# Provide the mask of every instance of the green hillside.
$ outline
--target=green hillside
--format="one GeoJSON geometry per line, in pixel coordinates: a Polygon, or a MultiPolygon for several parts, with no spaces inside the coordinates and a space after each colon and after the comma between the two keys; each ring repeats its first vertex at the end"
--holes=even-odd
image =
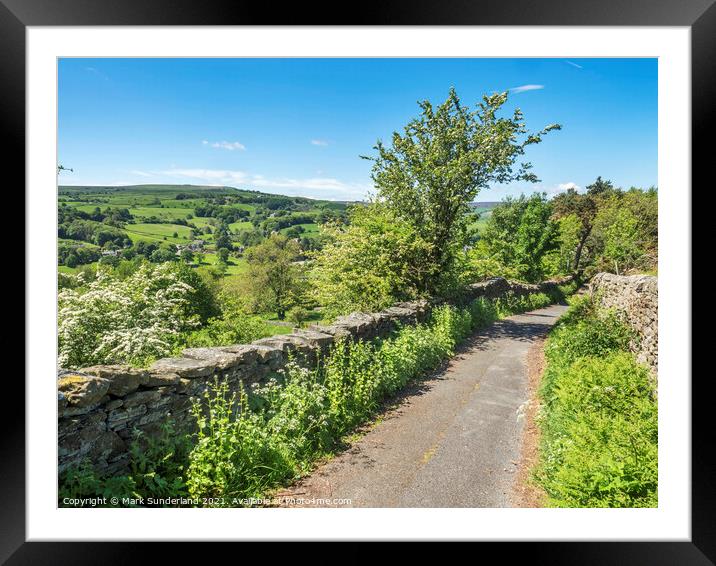
{"type": "Polygon", "coordinates": [[[272,233],[276,232],[297,240],[304,251],[320,248],[320,225],[329,222],[345,222],[349,203],[271,194],[252,190],[221,186],[147,184],[126,186],[80,186],[62,185],[58,187],[59,262],[62,272],[74,272],[83,265],[96,266],[99,262],[114,265],[121,261],[143,256],[153,262],[176,260],[185,248],[184,258],[196,267],[207,266],[220,270],[225,278],[240,277],[245,271],[244,249],[258,244],[272,233]],[[230,256],[223,263],[217,259],[220,247],[227,249],[230,256]]]}

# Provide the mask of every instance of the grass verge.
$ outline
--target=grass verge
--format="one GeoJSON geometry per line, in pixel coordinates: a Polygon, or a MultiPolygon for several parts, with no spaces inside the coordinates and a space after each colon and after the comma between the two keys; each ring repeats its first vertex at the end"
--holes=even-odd
{"type": "Polygon", "coordinates": [[[540,461],[533,476],[548,494],[547,506],[556,507],[657,507],[658,454],[657,403],[652,378],[647,368],[638,364],[628,348],[634,336],[613,312],[600,309],[590,296],[577,298],[549,336],[545,350],[547,365],[540,392],[542,407],[538,421],[541,429],[540,461]]]}

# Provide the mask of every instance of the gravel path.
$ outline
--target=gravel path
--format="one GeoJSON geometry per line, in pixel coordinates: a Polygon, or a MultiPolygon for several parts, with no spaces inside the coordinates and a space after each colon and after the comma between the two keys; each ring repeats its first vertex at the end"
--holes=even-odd
{"type": "Polygon", "coordinates": [[[409,386],[390,410],[346,451],[316,469],[313,473],[278,495],[290,498],[287,506],[400,507],[509,507],[523,435],[525,410],[529,396],[526,362],[530,345],[547,331],[567,307],[554,305],[546,308],[506,318],[481,331],[467,341],[446,367],[429,378],[409,386]]]}

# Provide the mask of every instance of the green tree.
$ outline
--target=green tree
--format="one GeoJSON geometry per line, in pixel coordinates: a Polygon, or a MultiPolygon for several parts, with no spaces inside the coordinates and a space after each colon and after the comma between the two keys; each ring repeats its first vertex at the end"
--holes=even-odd
{"type": "Polygon", "coordinates": [[[217,229],[215,233],[215,245],[217,250],[224,248],[228,250],[232,250],[232,242],[229,233],[227,225],[223,222],[217,229]]]}
{"type": "Polygon", "coordinates": [[[518,198],[509,197],[493,210],[483,233],[481,240],[490,256],[495,258],[499,263],[515,270],[520,278],[530,282],[537,282],[543,278],[543,259],[546,254],[557,247],[558,225],[551,219],[552,209],[545,193],[535,193],[529,197],[522,195],[518,198]]]}
{"type": "Polygon", "coordinates": [[[601,176],[598,176],[594,183],[586,187],[587,194],[593,196],[607,195],[611,193],[615,190],[611,181],[602,179],[601,176]]]}
{"type": "Polygon", "coordinates": [[[639,267],[651,271],[657,269],[658,259],[658,194],[656,187],[645,190],[631,188],[623,194],[621,205],[632,213],[637,220],[638,243],[641,254],[639,261],[639,267]]]}
{"type": "Polygon", "coordinates": [[[115,256],[103,256],[98,262],[104,266],[106,266],[117,267],[119,264],[121,260],[119,257],[115,256]]]}
{"type": "Polygon", "coordinates": [[[604,204],[595,218],[593,239],[599,250],[599,268],[608,271],[612,271],[618,275],[622,272],[634,268],[643,254],[642,242],[639,231],[639,221],[632,211],[622,205],[622,198],[615,198],[604,204]]]}
{"type": "Polygon", "coordinates": [[[211,347],[225,345],[248,343],[268,335],[266,323],[259,317],[250,315],[246,313],[241,302],[238,297],[231,293],[220,291],[216,296],[221,309],[221,316],[211,317],[203,327],[188,334],[184,344],[189,347],[211,347]]]}
{"type": "Polygon", "coordinates": [[[405,220],[399,218],[384,204],[374,203],[367,206],[357,206],[352,209],[348,226],[331,224],[322,226],[322,235],[328,239],[322,249],[312,254],[311,282],[315,299],[325,307],[327,316],[334,316],[354,311],[369,312],[379,310],[398,300],[410,299],[420,295],[424,287],[424,281],[434,274],[424,271],[435,267],[423,260],[431,252],[430,244],[422,239],[405,220]]]}
{"type": "Polygon", "coordinates": [[[64,262],[66,266],[72,268],[76,267],[79,263],[79,259],[75,252],[70,252],[66,257],[64,262]]]}
{"type": "Polygon", "coordinates": [[[590,233],[584,245],[587,255],[583,265],[590,270],[627,271],[634,269],[652,271],[656,269],[658,257],[658,197],[656,189],[643,190],[632,188],[627,191],[612,188],[601,193],[584,195],[593,199],[595,211],[591,223],[590,233]],[[617,242],[618,237],[624,238],[623,242],[617,242]]]}
{"type": "Polygon", "coordinates": [[[631,212],[627,209],[620,209],[616,212],[615,217],[605,231],[605,236],[604,257],[613,263],[616,275],[620,273],[620,265],[623,269],[629,266],[638,258],[639,254],[637,220],[631,212]]]}
{"type": "Polygon", "coordinates": [[[229,250],[223,247],[218,249],[217,254],[218,259],[221,263],[228,264],[229,256],[229,250]]]}
{"type": "Polygon", "coordinates": [[[420,238],[429,244],[429,252],[421,262],[430,266],[423,271],[430,276],[420,284],[423,291],[432,292],[440,288],[441,279],[452,274],[457,255],[469,239],[466,215],[469,205],[480,191],[493,183],[503,183],[519,180],[534,182],[539,179],[530,171],[532,164],[522,163],[514,170],[517,161],[525,152],[526,147],[540,142],[544,133],[561,127],[555,123],[536,133],[528,133],[520,110],[516,108],[511,117],[501,118],[497,114],[507,100],[507,92],[485,96],[474,111],[462,105],[455,91],[451,87],[447,100],[435,109],[429,101],[420,101],[421,114],[404,128],[404,134],[394,132],[390,148],[377,141],[377,157],[364,157],[373,161],[372,176],[377,192],[377,200],[385,203],[396,217],[408,223],[420,238]]]}
{"type": "Polygon", "coordinates": [[[565,274],[574,271],[575,267],[576,253],[577,247],[579,243],[582,225],[579,217],[575,214],[571,214],[561,217],[558,221],[558,250],[559,260],[558,271],[565,274]]]}
{"type": "Polygon", "coordinates": [[[249,249],[246,255],[248,266],[247,282],[249,286],[248,290],[256,308],[276,311],[279,319],[283,320],[287,311],[293,303],[300,286],[300,267],[295,263],[301,252],[299,245],[293,240],[279,234],[272,234],[259,245],[249,249]]]}
{"type": "Polygon", "coordinates": [[[185,248],[181,251],[180,256],[181,260],[186,263],[192,263],[194,260],[194,255],[191,250],[185,248]]]}
{"type": "Polygon", "coordinates": [[[176,260],[176,254],[168,249],[164,248],[160,248],[153,251],[149,258],[151,262],[155,263],[159,263],[168,262],[176,260]]]}
{"type": "Polygon", "coordinates": [[[298,326],[300,326],[308,319],[309,315],[308,310],[301,306],[298,305],[291,308],[288,312],[287,316],[289,320],[298,326]]]}
{"type": "Polygon", "coordinates": [[[574,272],[579,271],[582,264],[582,258],[585,246],[592,233],[594,220],[598,211],[599,203],[614,192],[614,188],[611,181],[603,180],[600,175],[593,184],[586,186],[586,193],[582,194],[572,189],[558,195],[553,199],[553,208],[556,219],[571,215],[575,215],[580,220],[581,226],[575,249],[573,266],[574,272]]]}

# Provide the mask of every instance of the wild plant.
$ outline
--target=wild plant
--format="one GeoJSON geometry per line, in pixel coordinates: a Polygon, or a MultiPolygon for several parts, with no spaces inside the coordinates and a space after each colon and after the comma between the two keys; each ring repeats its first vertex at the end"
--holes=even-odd
{"type": "Polygon", "coordinates": [[[547,493],[549,505],[559,507],[653,507],[657,505],[658,460],[658,413],[653,380],[648,369],[638,364],[629,349],[633,334],[614,312],[600,308],[594,299],[588,296],[572,301],[572,306],[549,337],[545,349],[547,364],[540,393],[543,402],[539,422],[542,433],[540,462],[534,476],[547,493]]]}
{"type": "Polygon", "coordinates": [[[187,483],[189,494],[192,498],[205,499],[217,505],[235,498],[256,497],[269,487],[283,480],[292,473],[292,466],[278,440],[270,435],[263,419],[248,409],[245,390],[229,394],[228,383],[217,381],[191,408],[197,424],[196,444],[189,455],[189,464],[187,472],[187,483]]]}

